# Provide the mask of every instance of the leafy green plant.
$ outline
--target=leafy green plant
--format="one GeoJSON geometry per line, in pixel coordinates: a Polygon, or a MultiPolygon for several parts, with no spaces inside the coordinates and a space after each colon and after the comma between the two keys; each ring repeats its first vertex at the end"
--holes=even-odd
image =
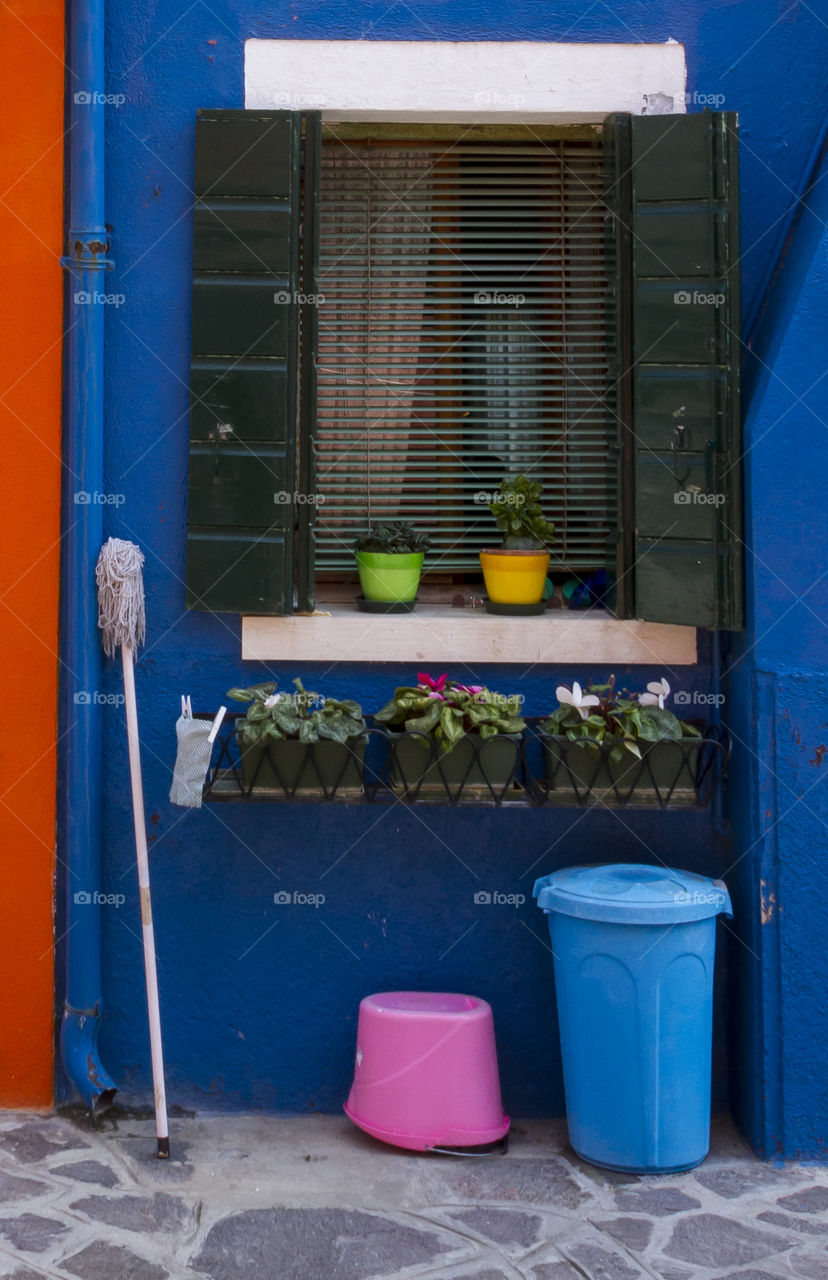
{"type": "Polygon", "coordinates": [[[244,688],[232,688],[226,693],[228,698],[248,704],[246,715],[237,722],[237,731],[243,745],[248,746],[294,738],[304,743],[314,743],[324,739],[343,744],[366,733],[366,725],[360,704],[352,700],[331,698],[305,689],[300,679],[293,679],[296,693],[279,693],[275,682],[244,688]]]}
{"type": "Polygon", "coordinates": [[[415,530],[410,523],[400,521],[372,524],[367,532],[356,540],[354,546],[355,551],[389,554],[414,554],[427,552],[431,545],[431,539],[427,534],[415,530]]]}
{"type": "Polygon", "coordinates": [[[389,703],[375,714],[378,722],[402,730],[429,734],[439,741],[442,750],[448,750],[468,733],[477,732],[484,739],[500,734],[519,734],[526,726],[520,714],[522,695],[501,695],[483,686],[467,686],[451,680],[444,674],[434,679],[426,673],[418,673],[418,685],[398,687],[389,703]]]}
{"type": "Polygon", "coordinates": [[[616,689],[614,675],[603,685],[588,683],[584,691],[576,681],[571,688],[561,685],[555,691],[560,705],[539,727],[547,735],[563,736],[573,741],[583,739],[585,748],[597,753],[608,746],[610,759],[617,764],[628,753],[639,759],[643,757],[640,743],[646,746],[665,740],[678,741],[686,737],[701,738],[699,729],[687,721],[680,720],[663,705],[671,690],[666,680],[650,683],[645,693],[638,695],[616,689]]]}
{"type": "Polygon", "coordinates": [[[525,474],[505,477],[489,505],[491,511],[503,535],[503,545],[505,549],[525,549],[546,548],[554,539],[554,525],[544,517],[540,500],[542,487],[540,483],[529,480],[525,474]]]}

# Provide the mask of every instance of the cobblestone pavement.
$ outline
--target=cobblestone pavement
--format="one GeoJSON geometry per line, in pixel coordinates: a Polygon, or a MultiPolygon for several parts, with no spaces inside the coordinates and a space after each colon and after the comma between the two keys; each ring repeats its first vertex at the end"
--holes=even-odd
{"type": "Polygon", "coordinates": [[[80,1113],[52,1116],[0,1113],[0,1275],[29,1280],[44,1276],[101,1280],[364,1280],[370,1277],[419,1280],[716,1280],[723,1276],[749,1280],[828,1280],[828,1168],[793,1165],[777,1167],[756,1161],[729,1128],[716,1128],[710,1158],[693,1173],[655,1178],[604,1173],[579,1162],[567,1147],[564,1126],[556,1121],[516,1124],[509,1154],[470,1159],[411,1155],[378,1145],[339,1117],[281,1117],[250,1115],[179,1115],[171,1125],[172,1160],[156,1159],[152,1119],[115,1110],[95,1123],[80,1113]]]}

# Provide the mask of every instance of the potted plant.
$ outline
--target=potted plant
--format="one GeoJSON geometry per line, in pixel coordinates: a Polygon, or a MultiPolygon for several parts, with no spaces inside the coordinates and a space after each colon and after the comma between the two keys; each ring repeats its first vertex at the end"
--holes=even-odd
{"type": "Polygon", "coordinates": [[[695,781],[701,732],[693,723],[680,720],[664,705],[671,688],[665,679],[648,684],[646,693],[636,695],[616,690],[614,675],[603,685],[588,684],[585,692],[577,682],[556,688],[559,707],[540,725],[547,783],[551,792],[589,792],[594,798],[612,802],[613,798],[629,799],[634,790],[636,798],[655,802],[668,795],[678,801],[691,802],[695,797],[695,781]]]}
{"type": "Polygon", "coordinates": [[[372,525],[366,534],[356,540],[354,547],[363,596],[359,603],[371,611],[408,611],[414,607],[425,553],[430,548],[430,538],[407,523],[397,521],[372,525]]]}
{"type": "Polygon", "coordinates": [[[449,680],[445,673],[436,679],[421,671],[416,686],[398,687],[389,703],[376,714],[375,719],[400,735],[393,743],[392,778],[406,790],[444,791],[452,787],[503,790],[513,782],[520,755],[521,736],[526,724],[520,714],[522,695],[502,695],[477,684],[468,686],[449,680]]]}
{"type": "Polygon", "coordinates": [[[264,789],[283,794],[312,794],[361,790],[364,776],[364,761],[367,738],[366,725],[360,704],[353,700],[329,698],[315,692],[305,690],[299,678],[293,681],[296,693],[279,693],[276,682],[228,690],[227,697],[248,704],[246,714],[237,721],[236,734],[241,760],[242,782],[246,791],[264,789]]]}
{"type": "Polygon", "coordinates": [[[540,501],[541,485],[521,475],[505,477],[489,505],[503,536],[502,547],[482,550],[479,554],[491,611],[503,613],[541,613],[550,557],[548,547],[554,539],[554,526],[544,517],[540,501]]]}

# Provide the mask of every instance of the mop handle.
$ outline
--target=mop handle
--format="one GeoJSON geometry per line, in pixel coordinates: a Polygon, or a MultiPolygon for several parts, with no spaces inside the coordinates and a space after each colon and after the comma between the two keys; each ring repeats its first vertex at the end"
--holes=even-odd
{"type": "Polygon", "coordinates": [[[121,644],[124,680],[128,747],[143,941],[156,1121],[158,1156],[166,1159],[169,1155],[169,1143],[156,960],[151,903],[148,856],[145,824],[133,658],[132,648],[126,644],[121,644]]]}

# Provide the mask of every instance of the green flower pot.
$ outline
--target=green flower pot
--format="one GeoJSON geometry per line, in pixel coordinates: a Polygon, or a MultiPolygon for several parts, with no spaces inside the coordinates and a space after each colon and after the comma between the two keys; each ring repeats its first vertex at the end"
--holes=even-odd
{"type": "Polygon", "coordinates": [[[700,743],[663,741],[649,745],[639,742],[643,760],[639,761],[628,752],[619,762],[612,761],[607,753],[598,754],[596,749],[561,736],[544,735],[542,741],[545,770],[550,798],[571,801],[576,794],[580,800],[589,791],[589,799],[611,805],[625,799],[642,804],[656,804],[670,793],[670,804],[692,804],[696,799],[695,778],[700,743]]]}
{"type": "Polygon", "coordinates": [[[327,739],[306,745],[295,739],[273,740],[265,746],[257,743],[247,745],[241,735],[239,739],[242,779],[245,790],[273,792],[278,797],[294,791],[297,798],[320,797],[336,787],[336,794],[362,792],[364,779],[364,763],[367,737],[355,738],[344,745],[327,739]]]}
{"type": "Polygon", "coordinates": [[[362,592],[366,600],[391,603],[408,603],[416,598],[424,557],[423,553],[394,554],[357,551],[356,556],[362,592]]]}
{"type": "Polygon", "coordinates": [[[391,736],[395,753],[392,758],[391,777],[394,784],[422,795],[431,795],[457,791],[462,784],[464,793],[470,789],[479,796],[481,791],[490,796],[488,781],[496,794],[512,784],[520,758],[521,734],[505,735],[483,740],[477,733],[471,733],[456,743],[450,750],[443,752],[438,744],[427,742],[423,736],[401,734],[391,736]]]}

